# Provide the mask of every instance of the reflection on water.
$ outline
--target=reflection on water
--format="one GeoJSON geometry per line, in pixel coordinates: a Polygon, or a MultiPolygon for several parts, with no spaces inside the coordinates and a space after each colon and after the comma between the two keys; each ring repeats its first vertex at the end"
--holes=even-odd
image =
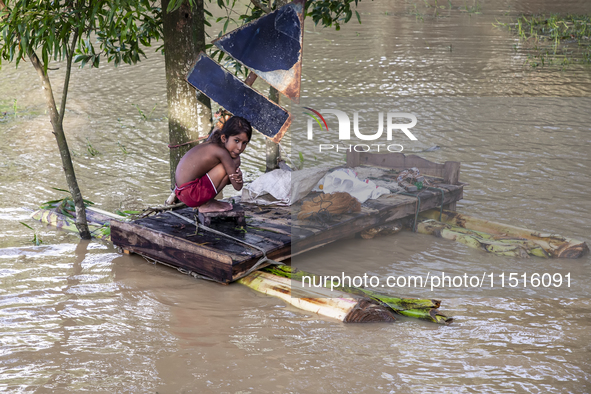
{"type": "MultiPolygon", "coordinates": [[[[591,301],[563,290],[550,298],[510,298],[509,293],[490,297],[469,296],[443,299],[443,311],[456,319],[451,327],[442,327],[406,319],[401,324],[345,325],[303,312],[238,285],[224,286],[185,277],[170,269],[152,265],[135,256],[119,256],[112,247],[95,242],[80,242],[76,236],[33,224],[45,242],[39,247],[31,246],[32,231],[17,223],[28,220],[27,210],[60,194],[51,188],[64,186],[61,166],[34,72],[24,63],[17,71],[7,64],[0,72],[0,109],[8,108],[16,97],[19,117],[0,120],[0,225],[0,387],[10,392],[304,392],[588,392],[591,385],[588,334],[591,324],[591,301]]],[[[307,19],[303,76],[303,96],[409,97],[472,96],[465,109],[439,109],[434,116],[457,126],[447,132],[426,131],[417,151],[438,144],[442,149],[421,154],[434,161],[461,160],[461,180],[470,184],[458,209],[464,213],[554,233],[588,240],[591,207],[586,197],[590,192],[588,99],[571,99],[568,117],[545,112],[532,98],[514,103],[521,122],[529,127],[516,130],[508,115],[473,96],[533,96],[590,97],[590,69],[575,65],[564,71],[548,68],[532,71],[521,66],[526,59],[512,48],[516,39],[491,23],[521,12],[552,11],[591,12],[589,2],[509,1],[485,2],[469,1],[436,10],[424,2],[360,2],[363,24],[349,23],[339,33],[317,29],[307,19]],[[475,128],[469,118],[475,110],[487,114],[486,134],[475,128]],[[470,7],[481,6],[481,15],[470,7]]],[[[167,197],[168,157],[163,58],[156,55],[139,65],[74,72],[65,125],[84,196],[109,210],[161,203],[167,197]],[[148,113],[157,106],[146,121],[136,108],[148,113]],[[90,156],[89,144],[101,154],[90,156]]],[[[384,276],[431,266],[455,272],[511,266],[518,271],[555,270],[555,262],[536,259],[512,261],[432,237],[402,233],[390,238],[338,243],[308,256],[316,271],[363,266],[366,271],[384,276]],[[349,259],[336,258],[342,250],[348,251],[349,259]]],[[[242,163],[249,180],[261,173],[264,140],[257,134],[242,163]]],[[[570,262],[580,284],[588,280],[590,257],[570,262]]],[[[63,75],[62,69],[50,72],[55,79],[63,75]]]]}

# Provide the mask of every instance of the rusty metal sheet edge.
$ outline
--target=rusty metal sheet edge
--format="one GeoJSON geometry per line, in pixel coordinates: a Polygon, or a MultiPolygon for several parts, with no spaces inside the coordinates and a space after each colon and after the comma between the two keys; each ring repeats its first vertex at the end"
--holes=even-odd
{"type": "Polygon", "coordinates": [[[270,138],[266,136],[268,138],[272,141],[276,143],[280,142],[282,138],[289,128],[292,122],[293,118],[291,112],[286,112],[288,113],[288,117],[286,121],[284,123],[282,127],[276,135],[272,138],[270,138]]]}

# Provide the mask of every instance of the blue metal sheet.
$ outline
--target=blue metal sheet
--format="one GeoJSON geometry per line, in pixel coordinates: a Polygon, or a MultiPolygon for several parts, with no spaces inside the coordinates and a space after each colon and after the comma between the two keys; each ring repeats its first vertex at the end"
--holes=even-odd
{"type": "Polygon", "coordinates": [[[303,24],[304,0],[297,0],[279,9],[233,31],[213,41],[216,46],[243,64],[284,94],[292,99],[298,100],[300,93],[303,34],[303,24]]]}
{"type": "Polygon", "coordinates": [[[286,110],[247,85],[202,52],[187,76],[187,82],[234,115],[243,117],[249,121],[254,128],[275,142],[279,142],[291,123],[291,115],[286,110]]]}

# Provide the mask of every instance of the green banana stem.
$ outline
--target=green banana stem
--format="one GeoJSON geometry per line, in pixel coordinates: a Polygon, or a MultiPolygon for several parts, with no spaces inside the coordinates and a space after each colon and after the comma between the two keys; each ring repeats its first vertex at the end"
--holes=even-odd
{"type": "MultiPolygon", "coordinates": [[[[454,319],[441,314],[437,309],[440,305],[440,300],[403,298],[394,297],[363,288],[340,286],[333,286],[334,289],[351,294],[371,299],[383,305],[388,307],[396,313],[402,315],[429,321],[440,324],[450,324],[454,319]]],[[[290,266],[284,265],[276,265],[263,268],[262,271],[294,280],[302,281],[303,276],[320,279],[318,275],[304,271],[298,270],[290,266]]]]}

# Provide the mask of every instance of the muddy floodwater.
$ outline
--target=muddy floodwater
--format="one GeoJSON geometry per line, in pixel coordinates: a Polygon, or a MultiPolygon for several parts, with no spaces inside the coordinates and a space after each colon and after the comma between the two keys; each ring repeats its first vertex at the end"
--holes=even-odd
{"type": "MultiPolygon", "coordinates": [[[[191,278],[166,267],[152,265],[138,256],[119,255],[112,245],[96,241],[81,242],[77,236],[31,221],[28,214],[42,202],[58,198],[65,181],[37,77],[29,63],[22,62],[18,69],[4,62],[0,76],[0,392],[177,393],[375,393],[586,393],[591,392],[591,257],[562,261],[493,256],[452,241],[406,232],[389,237],[335,243],[302,258],[315,264],[318,272],[341,269],[380,275],[441,273],[571,273],[571,283],[544,292],[503,289],[485,295],[476,289],[459,295],[435,290],[430,297],[442,300],[441,311],[456,320],[448,327],[408,319],[392,324],[348,325],[301,311],[237,284],[225,286],[191,278]],[[40,246],[32,245],[33,231],[18,223],[27,222],[43,240],[40,246]]],[[[419,102],[425,122],[446,121],[447,131],[425,130],[414,143],[405,144],[406,154],[439,145],[440,149],[419,153],[434,162],[461,161],[461,181],[469,183],[456,210],[482,218],[590,241],[591,227],[591,67],[577,64],[530,69],[517,39],[495,23],[525,13],[556,12],[591,13],[588,1],[361,1],[358,7],[363,24],[352,21],[338,31],[315,28],[308,18],[305,27],[302,95],[308,98],[334,96],[373,100],[399,98],[419,102]]],[[[65,127],[82,193],[104,210],[133,209],[162,203],[168,195],[169,179],[164,61],[159,54],[152,54],[138,65],[73,71],[65,127]]],[[[264,140],[258,133],[242,157],[246,181],[256,179],[264,166],[264,140]]],[[[395,289],[396,295],[413,296],[412,289],[395,289]]],[[[61,79],[64,69],[50,71],[51,79],[61,79]]],[[[267,89],[259,80],[254,87],[267,89]]]]}

